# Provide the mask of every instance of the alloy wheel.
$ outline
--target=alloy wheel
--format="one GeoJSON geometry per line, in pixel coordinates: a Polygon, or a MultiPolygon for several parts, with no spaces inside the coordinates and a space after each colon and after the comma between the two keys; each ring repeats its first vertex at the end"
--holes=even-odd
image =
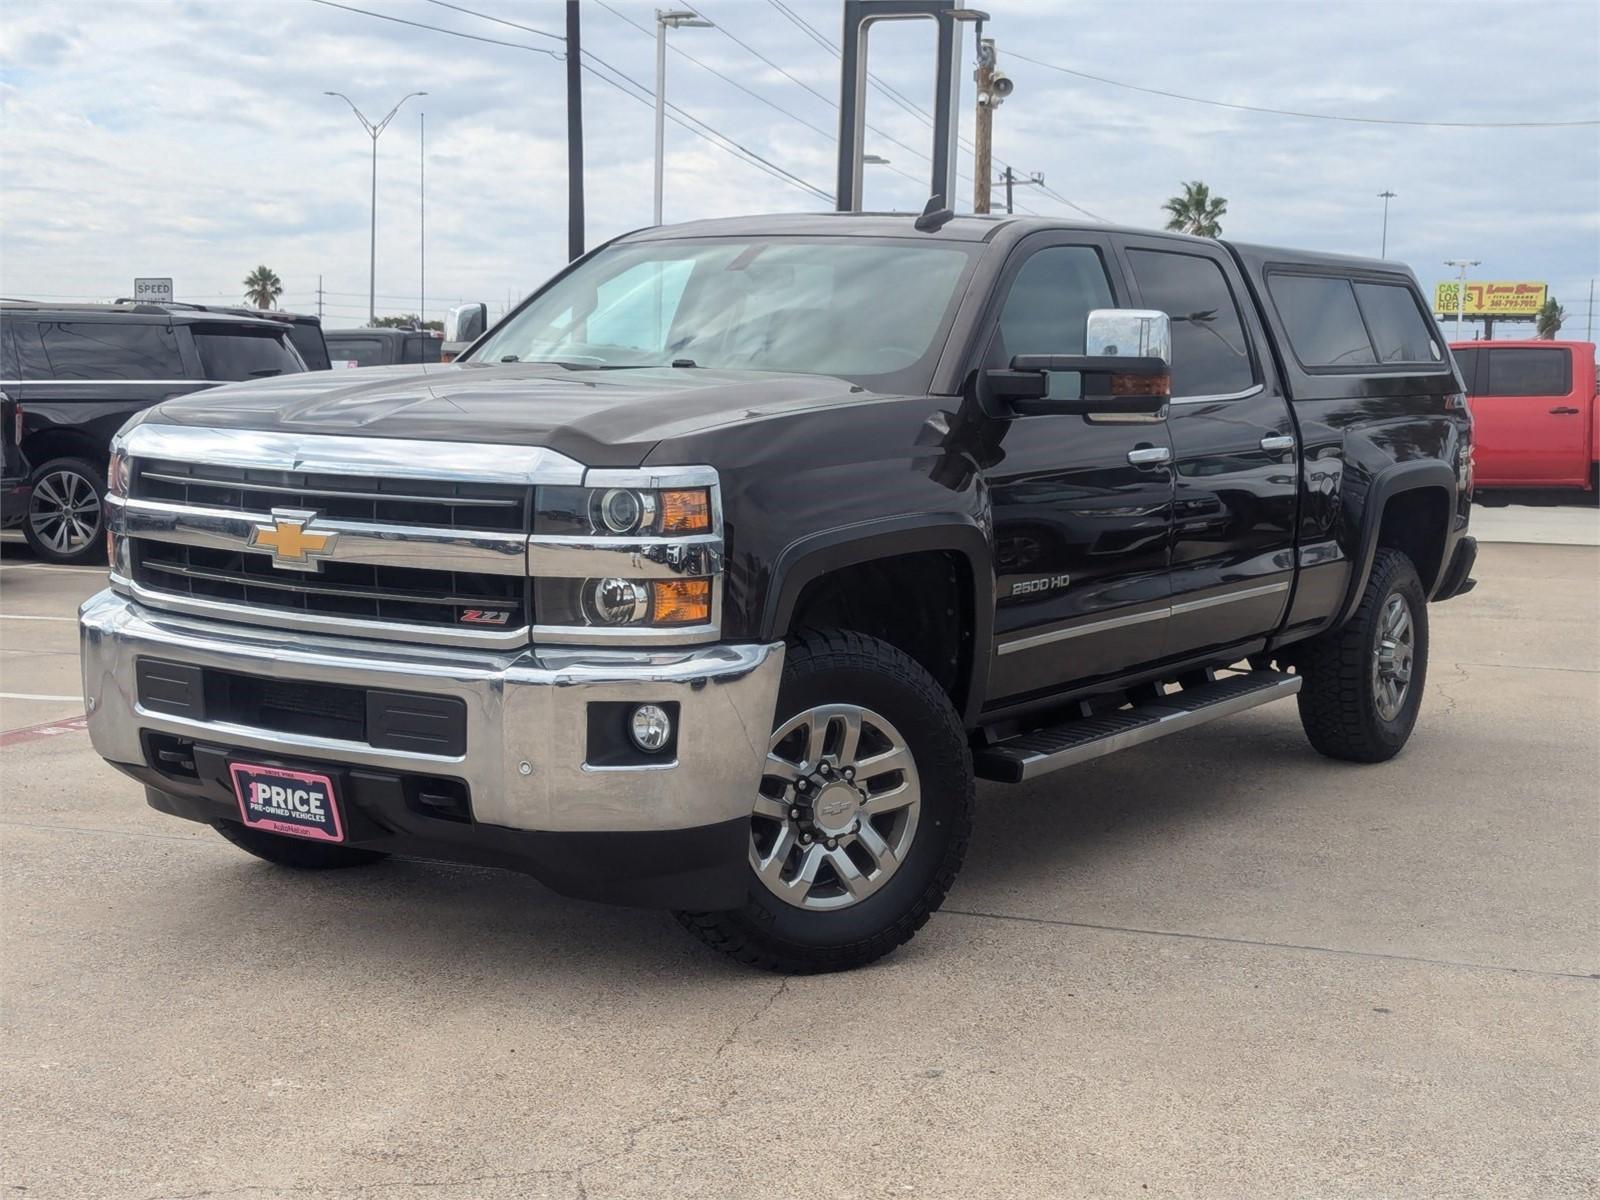
{"type": "Polygon", "coordinates": [[[1391,594],[1385,602],[1380,616],[1377,643],[1374,649],[1371,674],[1373,697],[1379,715],[1386,721],[1395,721],[1403,707],[1409,688],[1413,670],[1415,628],[1408,602],[1400,594],[1391,594]]]}
{"type": "Polygon", "coordinates": [[[39,542],[58,554],[65,556],[76,554],[92,543],[99,534],[101,522],[101,501],[93,482],[77,472],[63,469],[50,472],[35,480],[29,511],[29,518],[32,529],[39,542]]]}
{"type": "Polygon", "coordinates": [[[921,792],[915,761],[904,737],[883,716],[854,704],[831,704],[811,708],[785,721],[773,734],[752,817],[750,859],[753,870],[769,891],[791,905],[810,910],[834,910],[856,905],[882,888],[901,866],[915,836],[921,807],[921,792]]]}

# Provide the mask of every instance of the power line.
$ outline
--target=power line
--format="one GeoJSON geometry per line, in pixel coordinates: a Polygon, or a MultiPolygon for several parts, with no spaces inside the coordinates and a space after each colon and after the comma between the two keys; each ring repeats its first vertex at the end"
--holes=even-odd
{"type": "MultiPolygon", "coordinates": [[[[779,180],[800,188],[823,200],[831,200],[830,194],[761,156],[669,101],[669,119],[716,147],[779,180]]],[[[313,0],[325,6],[430,31],[563,59],[564,53],[542,48],[490,38],[392,16],[329,0],[313,0]]],[[[596,78],[642,103],[651,104],[654,92],[585,49],[583,68],[596,78]],[[592,66],[591,62],[617,76],[644,94],[639,95],[592,66]]],[[[429,0],[434,4],[485,20],[545,37],[555,36],[546,31],[441,0],[429,0]]]]}
{"type": "Polygon", "coordinates": [[[312,0],[324,6],[374,18],[484,43],[520,49],[557,58],[563,57],[557,52],[520,43],[513,43],[422,23],[337,2],[333,0],[312,0]]]}
{"type": "MultiPolygon", "coordinates": [[[[676,54],[778,112],[803,125],[814,132],[830,139],[834,136],[833,132],[817,126],[748,87],[713,67],[699,60],[669,41],[666,47],[676,54]]],[[[597,5],[649,38],[655,36],[650,30],[639,24],[603,0],[594,0],[597,5]]]]}
{"type": "Polygon", "coordinates": [[[1496,122],[1474,121],[1438,121],[1308,112],[1229,102],[1144,86],[1042,61],[1008,48],[1008,55],[1026,62],[1071,76],[1137,92],[1193,103],[1228,109],[1306,119],[1367,124],[1446,128],[1553,128],[1595,126],[1600,125],[1600,119],[1549,121],[1518,121],[1496,122]]]}
{"type": "Polygon", "coordinates": [[[1072,209],[1102,223],[1110,223],[1105,219],[1071,200],[1044,183],[1043,179],[1038,179],[1037,185],[1043,193],[1072,209]]]}

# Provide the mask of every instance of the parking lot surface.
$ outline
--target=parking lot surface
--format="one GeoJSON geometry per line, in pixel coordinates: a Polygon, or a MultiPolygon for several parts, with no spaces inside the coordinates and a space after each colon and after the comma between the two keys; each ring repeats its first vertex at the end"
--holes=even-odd
{"type": "Polygon", "coordinates": [[[1475,593],[1435,608],[1428,694],[1416,738],[1395,763],[1361,768],[1320,759],[1303,740],[1292,704],[1273,706],[1013,790],[984,786],[971,855],[945,910],[900,954],[854,975],[786,980],[737,968],[682,936],[668,915],[569,902],[513,874],[408,861],[323,876],[291,875],[244,856],[207,829],[151,813],[138,787],[97,760],[81,727],[73,607],[100,585],[97,573],[36,567],[12,544],[0,559],[0,768],[6,1040],[0,1080],[8,1193],[27,1197],[408,1197],[1349,1196],[1572,1197],[1596,1194],[1600,669],[1600,550],[1587,545],[1485,544],[1475,593]]]}

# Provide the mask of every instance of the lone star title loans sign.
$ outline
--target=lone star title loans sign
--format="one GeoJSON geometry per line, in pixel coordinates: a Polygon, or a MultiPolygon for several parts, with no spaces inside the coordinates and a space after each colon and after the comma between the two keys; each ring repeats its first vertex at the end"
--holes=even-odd
{"type": "MultiPolygon", "coordinates": [[[[1463,313],[1470,316],[1499,317],[1534,317],[1545,303],[1547,295],[1546,283],[1501,281],[1478,282],[1468,280],[1463,313]]],[[[1443,316],[1457,313],[1457,281],[1436,283],[1434,311],[1443,316]]]]}

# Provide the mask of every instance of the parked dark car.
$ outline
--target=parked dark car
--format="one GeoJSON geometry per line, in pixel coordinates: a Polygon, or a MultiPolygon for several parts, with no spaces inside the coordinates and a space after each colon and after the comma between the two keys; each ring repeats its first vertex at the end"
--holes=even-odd
{"type": "Polygon", "coordinates": [[[0,528],[10,528],[20,523],[26,515],[28,499],[32,490],[30,465],[21,449],[23,411],[19,403],[0,391],[0,528]]]}
{"type": "MultiPolygon", "coordinates": [[[[1308,742],[1329,758],[1379,764],[1402,752],[1423,710],[1431,606],[1472,588],[1471,421],[1457,370],[1410,271],[1401,264],[1050,220],[933,215],[771,215],[630,233],[571,263],[449,364],[262,381],[162,405],[119,434],[110,585],[81,609],[83,673],[92,744],[162,812],[208,824],[248,853],[297,869],[351,867],[397,853],[520,868],[573,895],[674,908],[690,932],[742,963],[809,973],[869,963],[909,939],[947,896],[975,820],[975,777],[1015,784],[1271,702],[1295,700],[1308,742]]],[[[1332,804],[1343,786],[1405,794],[1403,767],[1356,780],[1320,772],[1332,804]]],[[[1311,769],[1273,732],[1262,745],[1286,771],[1311,769]]]]}
{"type": "Polygon", "coordinates": [[[46,562],[83,563],[104,560],[103,502],[111,438],[130,416],[166,399],[227,382],[305,372],[306,364],[292,343],[290,323],[230,313],[144,304],[58,305],[11,300],[0,302],[0,387],[24,409],[21,449],[32,464],[32,492],[22,530],[37,557],[46,562]]]}
{"type": "Polygon", "coordinates": [[[434,332],[380,328],[325,330],[329,356],[334,367],[361,367],[434,363],[440,362],[443,340],[434,332]]]}
{"type": "MultiPolygon", "coordinates": [[[[331,365],[320,316],[276,310],[264,310],[243,306],[202,305],[176,302],[159,306],[169,311],[208,312],[255,319],[278,321],[288,325],[290,339],[309,370],[328,370],[331,365]]],[[[119,305],[135,303],[131,300],[118,300],[119,305]]]]}

